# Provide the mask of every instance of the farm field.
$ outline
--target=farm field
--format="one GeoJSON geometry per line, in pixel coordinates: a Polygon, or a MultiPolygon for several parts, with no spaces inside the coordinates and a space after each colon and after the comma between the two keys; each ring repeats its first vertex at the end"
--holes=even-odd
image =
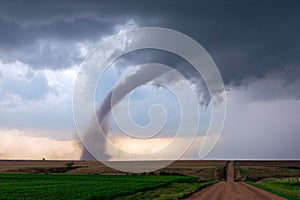
{"type": "MultiPolygon", "coordinates": [[[[183,192],[190,192],[188,194],[206,185],[198,183],[194,185],[197,180],[195,177],[181,176],[155,176],[133,175],[77,175],[55,174],[0,174],[0,199],[50,199],[48,200],[57,199],[113,199],[119,197],[123,197],[140,192],[151,190],[172,184],[168,189],[181,188],[182,190],[177,192],[173,190],[174,194],[179,193],[178,195],[183,195],[183,192]],[[193,187],[189,189],[192,185],[193,187]]],[[[167,191],[161,191],[156,197],[168,195],[167,191]]]]}
{"type": "MultiPolygon", "coordinates": [[[[24,161],[0,160],[0,173],[56,173],[79,174],[116,174],[121,175],[126,173],[115,170],[106,166],[100,162],[96,161],[36,161],[24,161]],[[72,167],[70,168],[65,165],[69,163],[73,163],[72,167]]],[[[193,176],[198,177],[202,181],[211,181],[215,180],[215,173],[216,168],[222,168],[226,165],[226,161],[177,161],[164,168],[151,173],[157,175],[182,175],[193,176]]],[[[139,162],[134,162],[135,166],[139,164],[139,162]]]]}
{"type": "Polygon", "coordinates": [[[296,177],[300,177],[300,162],[298,161],[239,161],[235,162],[235,168],[236,172],[235,175],[235,180],[240,181],[247,181],[256,182],[264,179],[271,178],[281,178],[296,177]]]}
{"type": "MultiPolygon", "coordinates": [[[[262,199],[265,195],[272,199],[299,199],[300,193],[299,187],[300,167],[300,161],[177,161],[162,169],[153,172],[138,174],[130,174],[112,169],[96,161],[12,161],[4,160],[0,162],[0,199],[144,199],[181,199],[185,198],[190,199],[249,199],[251,197],[256,197],[253,199],[262,199]]],[[[133,164],[139,164],[138,161],[133,164]]]]}

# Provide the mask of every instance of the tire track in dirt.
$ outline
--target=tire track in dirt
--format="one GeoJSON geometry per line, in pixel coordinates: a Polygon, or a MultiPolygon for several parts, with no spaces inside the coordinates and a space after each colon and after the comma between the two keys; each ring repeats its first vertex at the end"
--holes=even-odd
{"type": "Polygon", "coordinates": [[[227,182],[222,182],[215,184],[191,195],[190,197],[186,198],[186,200],[261,200],[285,200],[285,198],[277,196],[269,192],[242,182],[234,182],[235,173],[234,170],[233,162],[229,162],[227,170],[227,182]]]}

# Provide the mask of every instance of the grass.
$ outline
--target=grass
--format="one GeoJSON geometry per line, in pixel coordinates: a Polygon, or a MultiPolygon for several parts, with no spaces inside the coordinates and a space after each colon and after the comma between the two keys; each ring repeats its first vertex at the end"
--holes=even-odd
{"type": "Polygon", "coordinates": [[[264,167],[258,166],[260,167],[253,166],[251,167],[241,167],[239,168],[241,175],[241,180],[255,182],[268,178],[279,178],[296,177],[300,177],[300,170],[299,168],[281,167],[264,167]]]}
{"type": "Polygon", "coordinates": [[[133,199],[138,200],[167,200],[180,199],[186,197],[195,192],[201,189],[209,186],[217,182],[215,181],[210,181],[212,182],[192,183],[172,183],[164,187],[161,187],[150,191],[140,192],[133,195],[125,196],[126,197],[117,198],[117,200],[129,200],[133,199]]]}
{"type": "MultiPolygon", "coordinates": [[[[196,183],[197,178],[184,176],[154,176],[132,175],[77,175],[55,174],[0,174],[0,199],[44,199],[48,200],[57,199],[111,199],[131,195],[140,192],[144,192],[166,186],[174,184],[180,186],[184,192],[190,190],[198,188],[192,188],[192,183],[196,183]]],[[[174,188],[171,185],[170,188],[174,188]]],[[[169,191],[167,194],[171,194],[169,191]]]]}
{"type": "Polygon", "coordinates": [[[271,178],[273,179],[266,179],[256,183],[252,182],[247,182],[249,183],[260,188],[267,190],[271,192],[280,196],[285,197],[290,200],[300,200],[300,179],[298,178],[293,178],[277,179],[271,178]]]}

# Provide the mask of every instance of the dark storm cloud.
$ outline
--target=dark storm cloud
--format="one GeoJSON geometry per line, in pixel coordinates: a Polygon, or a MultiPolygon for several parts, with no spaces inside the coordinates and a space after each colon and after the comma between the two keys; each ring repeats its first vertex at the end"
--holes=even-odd
{"type": "MultiPolygon", "coordinates": [[[[297,0],[287,2],[279,1],[217,1],[213,2],[209,1],[175,1],[153,2],[131,1],[127,2],[119,1],[108,2],[90,1],[66,1],[62,2],[56,1],[2,1],[0,8],[0,58],[5,61],[19,60],[29,64],[36,68],[47,68],[57,69],[70,66],[75,63],[80,63],[83,58],[78,59],[79,54],[75,52],[74,43],[88,41],[92,43],[99,42],[101,36],[113,34],[115,25],[122,24],[131,19],[135,20],[140,26],[160,26],[180,31],[192,37],[205,47],[215,61],[221,72],[226,84],[240,85],[246,82],[250,78],[261,78],[274,71],[281,71],[285,74],[282,78],[288,83],[294,76],[299,77],[299,67],[300,39],[299,35],[300,29],[300,16],[299,12],[300,4],[297,0]],[[49,50],[44,53],[40,52],[41,41],[58,41],[58,48],[53,52],[49,50]],[[60,41],[66,48],[59,48],[60,41]],[[297,75],[289,71],[297,71],[297,75]]],[[[45,43],[46,48],[52,49],[50,45],[45,43]]]]}

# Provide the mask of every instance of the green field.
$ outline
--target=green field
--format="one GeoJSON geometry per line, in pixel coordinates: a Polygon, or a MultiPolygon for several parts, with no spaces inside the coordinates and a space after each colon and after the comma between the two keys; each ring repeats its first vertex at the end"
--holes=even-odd
{"type": "Polygon", "coordinates": [[[81,199],[112,199],[137,194],[136,199],[150,190],[156,194],[155,198],[162,199],[173,199],[177,197],[183,196],[207,185],[206,183],[199,183],[195,184],[198,178],[185,176],[155,176],[133,175],[77,175],[55,174],[0,174],[0,199],[81,199]],[[176,195],[174,197],[170,196],[171,193],[176,195]],[[175,191],[174,188],[178,188],[175,191]],[[166,188],[165,190],[161,188],[166,188]]]}
{"type": "Polygon", "coordinates": [[[117,198],[117,200],[133,200],[131,199],[139,200],[143,200],[147,199],[152,200],[162,200],[177,199],[181,199],[188,196],[193,193],[201,189],[216,183],[215,181],[210,181],[212,182],[192,183],[178,183],[174,182],[163,187],[155,188],[157,189],[141,192],[139,192],[135,194],[126,196],[125,197],[117,198]]]}
{"type": "Polygon", "coordinates": [[[300,179],[298,178],[287,178],[283,179],[266,179],[256,183],[250,182],[250,184],[261,188],[269,191],[280,196],[286,197],[287,199],[292,200],[300,200],[300,179]]]}

